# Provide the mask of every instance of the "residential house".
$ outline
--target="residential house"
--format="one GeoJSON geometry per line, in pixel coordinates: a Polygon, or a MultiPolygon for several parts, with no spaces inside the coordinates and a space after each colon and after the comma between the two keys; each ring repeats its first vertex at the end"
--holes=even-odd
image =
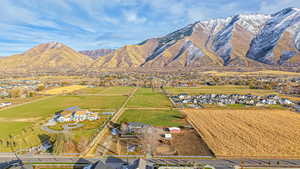
{"type": "Polygon", "coordinates": [[[87,110],[83,110],[78,107],[79,106],[75,106],[66,109],[59,113],[55,116],[56,121],[61,122],[67,122],[74,121],[76,122],[88,120],[93,121],[99,119],[98,114],[94,112],[91,112],[87,110]]]}
{"type": "Polygon", "coordinates": [[[132,133],[138,133],[143,129],[147,127],[149,127],[149,125],[143,123],[137,122],[130,122],[128,123],[123,123],[121,126],[121,131],[123,134],[132,133]]]}

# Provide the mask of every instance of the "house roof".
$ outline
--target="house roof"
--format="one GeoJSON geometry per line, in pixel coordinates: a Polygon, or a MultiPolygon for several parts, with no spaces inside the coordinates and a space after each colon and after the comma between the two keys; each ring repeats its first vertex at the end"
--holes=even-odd
{"type": "Polygon", "coordinates": [[[169,130],[180,130],[180,128],[176,127],[169,127],[169,130]]]}
{"type": "Polygon", "coordinates": [[[77,111],[73,114],[76,115],[82,115],[87,114],[88,111],[84,110],[74,110],[77,111]]]}
{"type": "Polygon", "coordinates": [[[96,163],[95,164],[92,168],[93,169],[113,169],[113,168],[105,164],[101,161],[99,161],[96,163]]]}
{"type": "Polygon", "coordinates": [[[149,126],[149,125],[139,122],[129,122],[128,125],[128,127],[139,128],[141,128],[149,126]]]}
{"type": "Polygon", "coordinates": [[[63,111],[77,111],[81,109],[77,106],[73,106],[73,107],[68,108],[63,111]]]}

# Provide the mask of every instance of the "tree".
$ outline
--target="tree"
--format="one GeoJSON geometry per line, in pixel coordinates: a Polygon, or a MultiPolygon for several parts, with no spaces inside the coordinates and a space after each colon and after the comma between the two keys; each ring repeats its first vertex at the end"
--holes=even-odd
{"type": "Polygon", "coordinates": [[[41,91],[45,89],[45,86],[42,84],[40,84],[39,86],[38,84],[37,91],[41,91]]]}
{"type": "Polygon", "coordinates": [[[18,88],[13,88],[15,89],[11,89],[9,92],[10,97],[12,98],[16,98],[21,97],[22,93],[22,90],[18,88]]]}

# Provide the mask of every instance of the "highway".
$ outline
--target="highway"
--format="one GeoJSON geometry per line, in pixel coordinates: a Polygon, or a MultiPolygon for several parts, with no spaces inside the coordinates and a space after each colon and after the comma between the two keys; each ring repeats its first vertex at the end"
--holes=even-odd
{"type": "MultiPolygon", "coordinates": [[[[211,165],[217,168],[222,168],[227,169],[232,168],[235,166],[241,165],[245,167],[247,166],[256,167],[279,167],[300,168],[300,159],[296,160],[290,159],[292,160],[280,159],[218,159],[214,158],[202,159],[195,159],[189,158],[191,159],[175,158],[169,159],[158,158],[146,159],[147,165],[160,164],[170,165],[189,164],[206,164],[211,165]]],[[[126,158],[116,158],[112,157],[106,158],[101,157],[97,158],[88,158],[70,157],[47,155],[20,155],[19,158],[25,163],[55,163],[57,164],[62,163],[66,164],[67,163],[72,163],[76,165],[88,164],[93,163],[99,160],[103,161],[107,164],[116,167],[121,165],[127,162],[126,158]]],[[[0,168],[9,162],[18,159],[12,154],[0,154],[0,168]]],[[[127,161],[131,163],[136,160],[136,158],[131,158],[127,161]]]]}

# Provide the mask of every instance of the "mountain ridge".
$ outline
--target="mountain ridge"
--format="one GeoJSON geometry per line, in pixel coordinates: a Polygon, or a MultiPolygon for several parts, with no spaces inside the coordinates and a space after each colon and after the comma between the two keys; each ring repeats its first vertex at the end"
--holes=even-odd
{"type": "Polygon", "coordinates": [[[95,50],[87,50],[77,51],[80,53],[91,57],[91,58],[95,60],[102,56],[104,56],[111,53],[112,52],[116,50],[114,49],[97,49],[95,50]]]}
{"type": "Polygon", "coordinates": [[[82,70],[86,69],[86,67],[92,63],[92,59],[85,55],[80,54],[71,48],[61,43],[55,42],[46,43],[37,45],[21,54],[11,55],[13,56],[5,57],[0,59],[0,71],[5,72],[65,72],[77,70],[82,70]]]}
{"type": "MultiPolygon", "coordinates": [[[[126,45],[115,50],[110,50],[104,55],[97,53],[97,51],[85,51],[77,52],[70,48],[62,44],[53,42],[47,45],[42,45],[37,49],[34,48],[22,54],[9,57],[12,58],[21,57],[22,55],[29,56],[43,56],[43,50],[49,51],[55,51],[56,59],[60,55],[66,58],[64,62],[71,65],[67,70],[105,71],[108,70],[133,70],[137,69],[158,70],[180,69],[187,68],[200,69],[206,67],[237,67],[242,68],[269,67],[294,67],[300,65],[300,9],[296,8],[287,8],[272,14],[241,14],[219,19],[213,19],[205,21],[198,21],[188,25],[180,29],[161,37],[151,38],[134,45],[126,45]],[[68,55],[74,55],[77,59],[72,60],[68,55]],[[62,45],[64,50],[59,50],[62,45]],[[92,58],[86,59],[87,55],[92,58]],[[103,55],[100,57],[95,55],[103,55]],[[78,60],[82,60],[80,64],[78,60]]],[[[14,64],[19,65],[23,63],[22,59],[13,59],[11,63],[2,61],[6,59],[0,59],[0,64],[14,64]]],[[[44,62],[42,67],[48,68],[44,62]]]]}

